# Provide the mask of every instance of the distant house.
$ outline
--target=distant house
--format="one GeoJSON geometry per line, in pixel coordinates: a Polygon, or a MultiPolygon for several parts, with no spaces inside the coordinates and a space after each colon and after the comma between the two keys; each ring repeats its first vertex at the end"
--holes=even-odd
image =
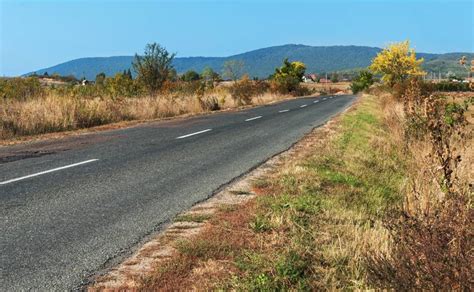
{"type": "Polygon", "coordinates": [[[316,74],[308,74],[304,75],[302,79],[304,80],[302,81],[308,83],[315,82],[316,82],[317,78],[316,74]]]}
{"type": "Polygon", "coordinates": [[[91,85],[94,84],[94,81],[86,80],[88,79],[84,79],[81,81],[81,85],[83,86],[87,85],[91,85]]]}

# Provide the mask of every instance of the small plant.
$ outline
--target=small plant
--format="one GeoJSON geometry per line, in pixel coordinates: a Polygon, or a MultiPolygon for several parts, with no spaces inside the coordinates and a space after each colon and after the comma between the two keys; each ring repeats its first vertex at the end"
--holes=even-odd
{"type": "Polygon", "coordinates": [[[250,222],[250,228],[255,232],[264,232],[270,230],[270,225],[268,221],[264,216],[258,215],[254,217],[253,221],[250,222]]]}

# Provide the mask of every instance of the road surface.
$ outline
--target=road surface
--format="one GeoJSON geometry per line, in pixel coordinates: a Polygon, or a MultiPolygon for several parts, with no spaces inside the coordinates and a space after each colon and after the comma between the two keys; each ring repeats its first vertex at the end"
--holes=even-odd
{"type": "Polygon", "coordinates": [[[34,289],[39,290],[68,290],[80,288],[89,277],[127,254],[147,238],[158,231],[178,213],[207,198],[218,188],[289,147],[304,135],[345,109],[355,100],[354,96],[303,98],[241,111],[214,114],[186,119],[147,123],[129,128],[68,137],[68,138],[0,148],[0,262],[2,291],[34,289]]]}

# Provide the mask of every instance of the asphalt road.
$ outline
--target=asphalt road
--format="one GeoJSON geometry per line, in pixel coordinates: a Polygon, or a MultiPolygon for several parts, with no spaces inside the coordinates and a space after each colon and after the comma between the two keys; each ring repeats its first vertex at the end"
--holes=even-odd
{"type": "Polygon", "coordinates": [[[209,197],[215,190],[276,154],[288,148],[305,134],[345,109],[354,101],[355,96],[337,96],[333,97],[304,98],[236,112],[219,113],[187,119],[149,123],[129,128],[76,136],[57,140],[0,148],[0,286],[2,291],[19,290],[66,290],[77,289],[92,275],[131,250],[151,234],[156,233],[178,213],[209,197]]]}

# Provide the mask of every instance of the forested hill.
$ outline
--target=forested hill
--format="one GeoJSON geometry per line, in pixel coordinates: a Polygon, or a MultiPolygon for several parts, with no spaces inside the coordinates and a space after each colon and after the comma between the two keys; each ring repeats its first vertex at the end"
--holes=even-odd
{"type": "MultiPolygon", "coordinates": [[[[317,46],[295,45],[284,45],[259,49],[236,55],[225,57],[177,57],[174,61],[174,65],[179,74],[189,70],[200,72],[206,67],[210,67],[216,71],[221,72],[223,63],[228,60],[242,60],[245,65],[245,70],[250,76],[263,78],[273,73],[275,68],[281,65],[283,59],[287,58],[291,61],[297,60],[304,62],[307,66],[307,72],[314,73],[355,70],[368,66],[373,58],[381,49],[373,47],[361,46],[317,46]]],[[[98,73],[103,72],[109,76],[130,68],[134,56],[116,56],[114,57],[96,57],[76,59],[47,68],[35,71],[38,75],[48,71],[48,74],[73,75],[78,78],[85,77],[93,80],[98,73]]],[[[473,53],[458,53],[436,54],[421,53],[417,56],[425,58],[424,66],[427,71],[447,73],[449,71],[459,74],[463,69],[456,63],[462,55],[466,55],[470,58],[474,57],[473,53]]]]}

